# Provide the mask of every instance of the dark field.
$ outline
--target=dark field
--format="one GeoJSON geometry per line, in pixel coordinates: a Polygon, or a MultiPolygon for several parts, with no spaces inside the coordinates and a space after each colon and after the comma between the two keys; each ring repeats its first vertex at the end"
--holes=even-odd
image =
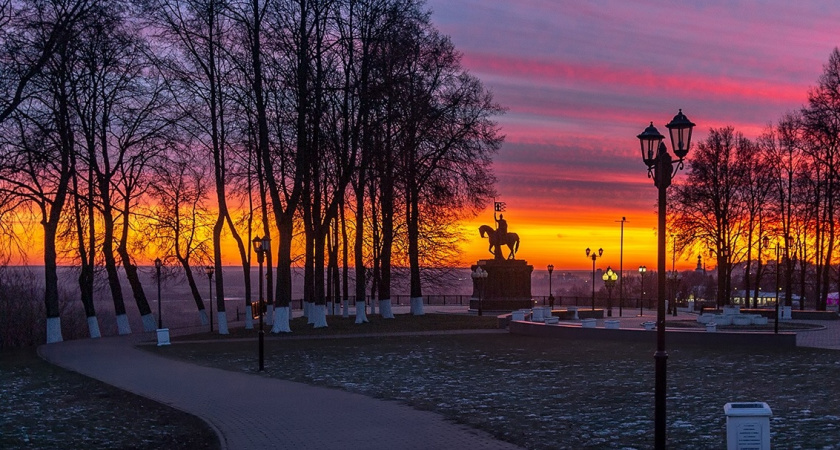
{"type": "Polygon", "coordinates": [[[219,449],[220,445],[215,432],[200,419],[151,400],[118,389],[73,372],[66,371],[42,360],[30,349],[2,351],[0,357],[0,449],[80,449],[84,448],[179,449],[219,449]]]}
{"type": "MultiPolygon", "coordinates": [[[[400,401],[491,432],[499,438],[531,448],[647,448],[652,446],[653,424],[653,341],[650,345],[596,341],[564,341],[496,334],[404,337],[382,336],[349,339],[267,340],[265,369],[270,376],[356,392],[376,397],[400,401]]],[[[669,349],[668,380],[668,422],[669,444],[672,448],[722,448],[725,444],[724,403],[736,401],[766,401],[772,409],[771,427],[773,448],[840,448],[840,398],[835,394],[840,387],[840,352],[797,348],[790,350],[686,347],[669,349]]],[[[210,344],[187,344],[154,349],[162,354],[237,371],[256,371],[256,345],[252,342],[222,342],[210,344]]]]}

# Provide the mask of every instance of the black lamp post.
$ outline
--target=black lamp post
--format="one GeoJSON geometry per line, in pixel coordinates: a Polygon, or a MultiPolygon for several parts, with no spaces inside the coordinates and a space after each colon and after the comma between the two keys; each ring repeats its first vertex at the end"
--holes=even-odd
{"type": "Polygon", "coordinates": [[[730,286],[730,280],[731,276],[730,269],[730,262],[731,252],[729,246],[725,245],[722,250],[721,254],[723,258],[724,272],[724,279],[722,283],[723,291],[723,295],[725,295],[723,302],[724,305],[731,305],[730,286]]]}
{"type": "Polygon", "coordinates": [[[625,216],[620,221],[616,221],[621,223],[620,246],[620,266],[619,275],[620,273],[619,282],[619,317],[623,316],[624,285],[623,278],[624,278],[623,267],[623,245],[624,223],[627,221],[625,216]]]}
{"type": "Polygon", "coordinates": [[[639,305],[640,310],[639,317],[643,317],[644,295],[644,275],[646,271],[646,266],[643,265],[638,268],[640,274],[641,288],[640,294],[639,305]]]}
{"type": "Polygon", "coordinates": [[[547,269],[549,273],[549,298],[548,296],[549,304],[550,308],[554,309],[554,303],[555,299],[553,295],[552,284],[552,274],[554,269],[554,265],[550,263],[547,267],[547,269]]]}
{"type": "Polygon", "coordinates": [[[154,264],[156,269],[156,273],[158,292],[158,329],[163,329],[162,323],[161,300],[161,274],[162,262],[160,258],[155,258],[154,264]]]}
{"type": "Polygon", "coordinates": [[[212,279],[214,272],[214,266],[210,265],[206,265],[204,269],[205,273],[208,277],[209,289],[209,299],[210,313],[209,317],[210,321],[210,330],[212,334],[213,328],[213,308],[212,285],[212,279]]]}
{"type": "Polygon", "coordinates": [[[666,449],[666,399],[667,355],[665,348],[665,311],[666,289],[666,212],[667,190],[676,172],[683,167],[683,160],[689,151],[692,132],[694,125],[681,111],[666,126],[669,130],[672,147],[677,160],[673,160],[663,142],[664,138],[652,124],[636,137],[640,140],[642,159],[648,169],[648,178],[652,177],[658,190],[658,269],[657,342],[657,349],[655,356],[655,449],[666,449]]]}
{"type": "Polygon", "coordinates": [[[593,312],[595,309],[595,263],[597,258],[603,255],[603,249],[599,248],[597,252],[589,250],[591,249],[586,247],[586,256],[592,258],[592,287],[591,308],[593,312]]]}
{"type": "Polygon", "coordinates": [[[259,297],[258,304],[259,326],[258,338],[259,354],[259,371],[264,371],[264,334],[263,319],[264,311],[263,288],[263,265],[265,253],[270,252],[270,238],[266,236],[262,238],[255,237],[252,242],[257,256],[259,267],[258,277],[259,279],[259,297]]]}
{"type": "Polygon", "coordinates": [[[676,245],[679,234],[674,234],[673,237],[672,260],[672,272],[671,270],[672,281],[670,285],[671,287],[671,295],[669,296],[671,300],[671,309],[673,316],[677,316],[677,306],[676,302],[677,294],[677,273],[675,269],[676,249],[676,245]]]}
{"type": "Polygon", "coordinates": [[[607,269],[602,278],[608,291],[608,297],[607,316],[612,318],[612,312],[611,310],[612,306],[611,299],[612,291],[618,278],[618,274],[613,271],[609,265],[607,269]]]}
{"type": "Polygon", "coordinates": [[[477,267],[475,271],[471,273],[471,277],[473,278],[476,283],[479,292],[478,311],[478,317],[483,315],[482,301],[484,292],[484,287],[488,273],[480,267],[477,267]]]}
{"type": "MultiPolygon", "coordinates": [[[[779,278],[779,274],[780,258],[781,252],[786,250],[785,248],[780,246],[777,241],[775,248],[776,263],[775,268],[775,312],[774,333],[778,334],[779,326],[778,328],[779,322],[780,309],[779,300],[779,285],[780,281],[779,278]]],[[[764,241],[765,248],[769,246],[769,238],[765,236],[764,241]]]]}

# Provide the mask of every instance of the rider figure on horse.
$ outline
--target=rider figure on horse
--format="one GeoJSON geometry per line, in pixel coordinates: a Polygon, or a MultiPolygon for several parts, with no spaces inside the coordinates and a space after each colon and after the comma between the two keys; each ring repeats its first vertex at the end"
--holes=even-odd
{"type": "Polygon", "coordinates": [[[499,214],[499,218],[496,218],[496,214],[494,210],[494,218],[497,224],[496,236],[500,243],[505,241],[506,235],[507,237],[508,227],[507,222],[504,218],[503,214],[499,214]]]}
{"type": "Polygon", "coordinates": [[[497,258],[501,258],[501,247],[506,241],[508,231],[508,227],[507,222],[504,218],[503,214],[499,214],[498,218],[496,217],[496,213],[494,210],[494,219],[497,223],[497,227],[495,235],[497,254],[497,258]]]}

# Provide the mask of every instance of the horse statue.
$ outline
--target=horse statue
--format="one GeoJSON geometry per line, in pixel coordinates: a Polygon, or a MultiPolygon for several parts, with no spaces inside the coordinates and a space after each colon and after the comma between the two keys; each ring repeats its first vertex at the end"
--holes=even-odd
{"type": "Polygon", "coordinates": [[[496,235],[497,231],[489,225],[482,225],[479,229],[481,237],[484,238],[486,234],[489,239],[489,252],[494,255],[495,259],[504,259],[501,250],[502,245],[507,245],[510,250],[510,253],[507,259],[511,260],[515,259],[515,255],[518,250],[520,241],[518,234],[509,232],[502,238],[500,243],[496,235]]]}

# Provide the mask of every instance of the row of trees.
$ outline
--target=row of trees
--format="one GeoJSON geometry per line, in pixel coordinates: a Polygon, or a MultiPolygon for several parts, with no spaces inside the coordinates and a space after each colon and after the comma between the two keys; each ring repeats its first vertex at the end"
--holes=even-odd
{"type": "MultiPolygon", "coordinates": [[[[686,182],[676,186],[670,193],[669,229],[678,235],[679,250],[688,254],[705,253],[699,249],[707,249],[708,255],[717,259],[718,293],[730,293],[733,265],[743,265],[745,292],[751,292],[754,303],[762,275],[766,272],[766,261],[780,259],[779,269],[784,275],[785,303],[790,306],[795,283],[800,296],[812,298],[818,310],[825,310],[828,293],[838,288],[831,283],[837,282],[837,228],[840,215],[840,119],[840,52],[836,48],[831,54],[817,85],[808,92],[808,104],[799,110],[788,113],[756,139],[748,139],[731,127],[710,130],[709,136],[692,151],[686,182]]],[[[718,303],[723,304],[729,301],[730,295],[718,295],[718,303]]]]}
{"type": "MultiPolygon", "coordinates": [[[[503,112],[480,82],[460,67],[460,56],[447,37],[436,31],[422,2],[415,0],[138,0],[134,3],[100,0],[8,0],[3,4],[0,67],[0,200],[7,255],[21,245],[16,226],[39,221],[43,229],[48,343],[61,340],[57,268],[60,258],[71,259],[80,267],[78,285],[92,337],[99,335],[93,299],[98,271],[104,270],[121,334],[130,333],[118,269],[122,266],[147,330],[156,326],[138,275],[135,255],[146,255],[152,247],[183,271],[203,321],[207,319],[192,269],[198,265],[213,263],[220,333],[227,333],[223,260],[223,236],[235,242],[245,284],[247,304],[251,304],[251,240],[260,235],[272,238],[272,251],[267,256],[267,298],[272,307],[273,332],[288,331],[293,264],[303,265],[305,313],[315,327],[327,326],[324,306],[328,297],[349,299],[351,281],[358,300],[364,302],[366,285],[379,300],[382,314],[389,318],[393,266],[409,267],[413,314],[422,314],[422,267],[435,266],[454,257],[452,224],[485,203],[494,194],[490,160],[503,140],[492,117],[503,112]]],[[[366,321],[364,306],[356,308],[358,322],[366,321]]]]}

